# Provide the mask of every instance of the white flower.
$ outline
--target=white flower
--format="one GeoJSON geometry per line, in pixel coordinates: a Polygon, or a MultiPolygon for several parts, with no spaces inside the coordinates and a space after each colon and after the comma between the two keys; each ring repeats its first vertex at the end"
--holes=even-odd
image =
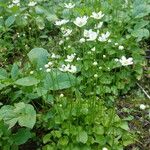
{"type": "Polygon", "coordinates": [[[69,36],[72,32],[72,30],[70,29],[65,29],[67,30],[63,30],[63,36],[65,37],[69,36]]]}
{"type": "Polygon", "coordinates": [[[64,94],[61,93],[59,97],[61,98],[64,97],[64,94]]]}
{"type": "Polygon", "coordinates": [[[105,33],[101,34],[101,36],[97,39],[102,42],[108,41],[107,40],[110,35],[110,33],[108,31],[104,34],[105,33]]]}
{"type": "Polygon", "coordinates": [[[62,68],[59,68],[60,71],[65,72],[76,73],[77,69],[76,66],[68,64],[69,65],[64,65],[64,64],[60,67],[62,68]]]}
{"type": "Polygon", "coordinates": [[[99,22],[98,25],[95,25],[95,29],[100,29],[102,27],[103,23],[104,22],[99,22]]]}
{"type": "Polygon", "coordinates": [[[91,17],[95,19],[101,19],[104,15],[104,13],[103,15],[101,11],[97,13],[96,12],[92,12],[92,13],[91,17]]]}
{"type": "Polygon", "coordinates": [[[93,31],[92,30],[92,29],[88,30],[84,30],[84,37],[87,37],[88,38],[87,41],[92,41],[96,40],[96,39],[98,35],[98,33],[93,31]]]}
{"type": "Polygon", "coordinates": [[[29,2],[28,6],[32,7],[36,5],[38,3],[33,1],[32,1],[30,2],[29,2]]]}
{"type": "Polygon", "coordinates": [[[125,56],[122,56],[120,60],[119,58],[119,60],[122,65],[122,66],[126,66],[134,64],[133,63],[133,58],[131,58],[131,57],[127,59],[125,56]]]}
{"type": "Polygon", "coordinates": [[[96,74],[94,74],[94,77],[97,78],[99,76],[96,74]]]}
{"type": "Polygon", "coordinates": [[[95,52],[96,48],[94,47],[90,50],[94,52],[95,52]]]}
{"type": "Polygon", "coordinates": [[[61,45],[65,42],[62,40],[61,40],[59,41],[59,45],[61,45]]]}
{"type": "Polygon", "coordinates": [[[10,8],[14,7],[14,4],[10,4],[9,6],[8,4],[8,8],[10,8]]]}
{"type": "Polygon", "coordinates": [[[79,41],[80,43],[84,43],[85,42],[85,38],[81,38],[79,41]]]}
{"type": "Polygon", "coordinates": [[[55,55],[57,54],[52,53],[51,58],[56,58],[56,59],[60,58],[60,55],[55,55]]]}
{"type": "Polygon", "coordinates": [[[81,27],[85,25],[86,25],[88,18],[87,16],[82,16],[84,17],[77,17],[73,23],[79,27],[81,27]]]}
{"type": "Polygon", "coordinates": [[[65,8],[70,9],[74,8],[75,6],[75,4],[70,3],[66,4],[65,2],[65,8]]]}
{"type": "Polygon", "coordinates": [[[110,38],[108,41],[108,43],[111,43],[112,42],[110,38]]]}
{"type": "Polygon", "coordinates": [[[52,62],[48,62],[48,65],[51,66],[54,64],[52,62]]]}
{"type": "Polygon", "coordinates": [[[68,48],[71,48],[70,44],[69,46],[68,44],[68,48]]]}
{"type": "Polygon", "coordinates": [[[141,104],[140,107],[141,110],[145,110],[146,106],[143,104],[141,104]]]}
{"type": "Polygon", "coordinates": [[[20,0],[14,0],[12,1],[15,5],[16,4],[20,3],[20,0]]]}
{"type": "Polygon", "coordinates": [[[30,74],[33,74],[34,72],[35,71],[30,71],[30,74]]]}
{"type": "Polygon", "coordinates": [[[105,147],[103,147],[102,150],[109,150],[105,147]]]}
{"type": "Polygon", "coordinates": [[[77,60],[78,61],[82,60],[82,59],[78,57],[77,60]]]}
{"type": "Polygon", "coordinates": [[[120,45],[117,43],[115,43],[115,46],[120,45]]]}
{"type": "Polygon", "coordinates": [[[123,50],[124,48],[125,47],[121,45],[117,48],[120,50],[123,50]]]}
{"type": "Polygon", "coordinates": [[[69,40],[71,38],[67,37],[66,36],[66,40],[69,40]]]}
{"type": "Polygon", "coordinates": [[[77,70],[76,66],[72,65],[71,66],[69,70],[69,72],[74,73],[78,72],[77,71],[77,70]]]}
{"type": "Polygon", "coordinates": [[[95,66],[99,64],[97,62],[93,62],[94,67],[95,66]]]}
{"type": "Polygon", "coordinates": [[[103,55],[103,58],[106,58],[106,55],[103,55]]]}
{"type": "Polygon", "coordinates": [[[117,62],[120,60],[117,58],[113,59],[117,62]]]}
{"type": "Polygon", "coordinates": [[[47,68],[50,66],[47,64],[46,63],[44,67],[47,68]]]}
{"type": "Polygon", "coordinates": [[[63,19],[64,20],[59,20],[55,22],[55,25],[60,26],[69,22],[69,20],[63,19]]]}
{"type": "Polygon", "coordinates": [[[40,72],[42,69],[43,68],[39,68],[40,72]]]}
{"type": "Polygon", "coordinates": [[[100,65],[99,69],[101,70],[102,68],[100,65]]]}
{"type": "Polygon", "coordinates": [[[47,71],[45,72],[50,72],[52,70],[49,68],[45,70],[47,71]]]}
{"type": "Polygon", "coordinates": [[[67,59],[64,60],[67,62],[72,62],[74,59],[76,55],[75,52],[74,54],[68,55],[67,54],[67,59]]]}

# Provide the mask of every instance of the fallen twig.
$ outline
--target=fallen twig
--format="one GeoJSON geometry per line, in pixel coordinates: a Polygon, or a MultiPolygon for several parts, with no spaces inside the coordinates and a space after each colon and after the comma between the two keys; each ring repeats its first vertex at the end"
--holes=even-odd
{"type": "Polygon", "coordinates": [[[150,96],[139,83],[136,83],[143,92],[147,97],[149,100],[150,98],[150,96]]]}

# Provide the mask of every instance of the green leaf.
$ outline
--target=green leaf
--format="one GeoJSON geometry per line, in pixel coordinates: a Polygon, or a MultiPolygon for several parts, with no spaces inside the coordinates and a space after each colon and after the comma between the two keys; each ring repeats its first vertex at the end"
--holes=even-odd
{"type": "Polygon", "coordinates": [[[119,123],[117,126],[125,130],[129,131],[129,127],[127,122],[121,122],[123,123],[119,123]]]}
{"type": "Polygon", "coordinates": [[[63,137],[59,139],[59,144],[64,146],[68,144],[69,140],[68,141],[68,137],[63,137]]]}
{"type": "Polygon", "coordinates": [[[57,71],[53,72],[53,71],[49,73],[48,72],[44,80],[44,84],[46,89],[53,90],[57,90],[66,89],[71,87],[75,85],[76,84],[76,80],[75,76],[69,73],[65,73],[57,71]]]}
{"type": "Polygon", "coordinates": [[[1,68],[0,69],[0,80],[3,80],[7,78],[8,76],[8,75],[5,69],[1,68]]]}
{"type": "Polygon", "coordinates": [[[51,133],[47,134],[43,137],[43,143],[45,144],[51,141],[51,139],[50,139],[52,135],[51,133]]]}
{"type": "Polygon", "coordinates": [[[104,134],[104,127],[99,125],[99,126],[94,127],[93,132],[94,130],[95,134],[102,135],[104,134]]]}
{"type": "Polygon", "coordinates": [[[33,106],[29,104],[26,104],[23,112],[22,110],[21,113],[18,118],[18,122],[20,126],[22,126],[27,127],[32,129],[36,122],[36,113],[33,106]]]}
{"type": "Polygon", "coordinates": [[[6,27],[10,27],[15,21],[15,16],[10,16],[6,19],[5,23],[6,27]]]}
{"type": "Polygon", "coordinates": [[[28,54],[28,55],[30,62],[34,64],[35,65],[37,65],[37,67],[43,67],[48,61],[48,57],[49,55],[48,51],[42,48],[35,48],[31,50],[28,54]]]}
{"type": "Polygon", "coordinates": [[[133,36],[138,38],[138,41],[142,40],[142,38],[148,38],[149,36],[149,31],[148,30],[144,28],[145,29],[141,29],[135,30],[131,33],[132,35],[133,36]]]}
{"type": "Polygon", "coordinates": [[[148,5],[145,3],[137,5],[133,8],[133,16],[136,18],[141,18],[148,15],[150,12],[150,5],[148,5]]]}
{"type": "Polygon", "coordinates": [[[77,141],[85,144],[87,142],[88,138],[87,132],[85,131],[81,131],[77,137],[77,141]]]}
{"type": "Polygon", "coordinates": [[[16,134],[13,134],[13,139],[15,143],[15,144],[20,145],[26,143],[28,140],[29,139],[33,136],[32,135],[30,131],[28,130],[30,129],[21,128],[21,130],[20,128],[16,134]]]}
{"type": "Polygon", "coordinates": [[[26,104],[22,102],[18,103],[17,103],[13,106],[7,105],[3,106],[0,110],[0,120],[4,120],[5,123],[9,125],[9,128],[11,128],[18,122],[20,126],[28,127],[29,128],[33,128],[34,125],[36,121],[36,111],[35,111],[33,106],[29,104],[26,104]]]}
{"type": "Polygon", "coordinates": [[[18,65],[15,63],[14,63],[12,68],[11,71],[11,76],[13,80],[17,79],[19,71],[18,65]]]}
{"type": "Polygon", "coordinates": [[[17,80],[16,82],[15,80],[15,84],[23,86],[30,86],[37,85],[40,81],[37,79],[33,77],[29,76],[30,77],[25,77],[17,80]]]}

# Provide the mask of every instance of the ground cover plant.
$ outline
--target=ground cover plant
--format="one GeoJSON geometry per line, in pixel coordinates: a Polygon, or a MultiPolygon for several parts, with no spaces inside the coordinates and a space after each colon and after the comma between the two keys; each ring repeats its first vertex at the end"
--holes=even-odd
{"type": "Polygon", "coordinates": [[[142,145],[142,137],[146,138],[149,135],[145,133],[150,123],[148,98],[150,99],[148,92],[143,89],[149,89],[149,72],[147,62],[145,58],[145,51],[149,47],[150,11],[150,0],[137,0],[133,1],[123,0],[107,0],[93,1],[87,0],[75,1],[57,0],[53,1],[43,0],[30,1],[12,0],[1,0],[0,3],[0,61],[0,129],[0,148],[4,150],[19,149],[23,150],[27,149],[48,150],[106,150],[141,149],[148,150],[150,145],[148,140],[142,145]],[[147,97],[143,97],[143,92],[147,97]],[[136,121],[137,117],[141,121],[136,121]]]}

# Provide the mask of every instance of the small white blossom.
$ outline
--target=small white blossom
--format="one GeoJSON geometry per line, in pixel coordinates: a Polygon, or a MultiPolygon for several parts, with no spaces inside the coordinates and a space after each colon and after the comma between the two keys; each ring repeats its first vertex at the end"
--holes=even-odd
{"type": "Polygon", "coordinates": [[[60,55],[55,55],[57,54],[52,53],[51,58],[57,59],[60,58],[60,55]]]}
{"type": "Polygon", "coordinates": [[[79,27],[81,27],[85,25],[86,25],[88,18],[87,16],[82,16],[84,17],[77,17],[73,23],[79,27]]]}
{"type": "Polygon", "coordinates": [[[101,36],[97,39],[102,42],[108,41],[107,40],[110,35],[110,33],[108,31],[104,34],[105,33],[101,34],[101,36]]]}
{"type": "Polygon", "coordinates": [[[10,4],[9,6],[8,4],[8,8],[10,8],[14,7],[14,4],[10,4]]]}
{"type": "Polygon", "coordinates": [[[65,8],[70,9],[74,8],[75,6],[75,4],[70,3],[66,4],[65,2],[65,8]]]}
{"type": "Polygon", "coordinates": [[[47,71],[45,72],[50,72],[52,70],[49,68],[45,70],[47,71]]]}
{"type": "Polygon", "coordinates": [[[103,55],[103,58],[106,58],[106,55],[103,55]]]}
{"type": "Polygon", "coordinates": [[[91,51],[86,52],[89,54],[91,54],[91,51]]]}
{"type": "Polygon", "coordinates": [[[77,61],[83,60],[81,58],[77,57],[77,61]]]}
{"type": "Polygon", "coordinates": [[[120,60],[117,58],[113,59],[117,62],[120,60]]]}
{"type": "Polygon", "coordinates": [[[108,43],[111,43],[112,42],[110,38],[108,41],[108,43]]]}
{"type": "Polygon", "coordinates": [[[65,37],[69,36],[72,32],[72,30],[70,29],[65,29],[67,30],[63,30],[63,36],[65,37]]]}
{"type": "Polygon", "coordinates": [[[46,63],[44,67],[46,68],[49,68],[49,65],[47,64],[46,63]]]}
{"type": "Polygon", "coordinates": [[[95,52],[96,48],[94,47],[90,50],[94,52],[95,52]]]}
{"type": "Polygon", "coordinates": [[[33,1],[32,1],[30,2],[29,2],[28,6],[32,7],[36,5],[38,3],[33,1]]]}
{"type": "Polygon", "coordinates": [[[117,48],[120,50],[123,50],[124,48],[125,47],[121,45],[117,48]]]}
{"type": "Polygon", "coordinates": [[[30,71],[30,74],[33,74],[34,72],[35,71],[30,71]]]}
{"type": "Polygon", "coordinates": [[[68,55],[67,54],[67,59],[64,60],[67,62],[72,62],[74,59],[76,55],[75,52],[74,54],[68,55]]]}
{"type": "Polygon", "coordinates": [[[59,41],[59,45],[61,45],[65,42],[62,40],[61,40],[59,41]]]}
{"type": "Polygon", "coordinates": [[[68,44],[68,48],[71,48],[70,44],[69,46],[68,44]]]}
{"type": "Polygon", "coordinates": [[[71,38],[67,37],[66,36],[66,40],[69,40],[71,38]]]}
{"type": "Polygon", "coordinates": [[[51,66],[54,64],[52,62],[48,62],[48,65],[51,66]]]}
{"type": "Polygon", "coordinates": [[[65,24],[69,22],[69,20],[62,19],[64,20],[59,20],[55,22],[55,25],[60,26],[65,24]]]}
{"type": "Polygon", "coordinates": [[[100,65],[99,69],[101,70],[102,68],[100,65]]]}
{"type": "Polygon", "coordinates": [[[79,41],[80,43],[84,43],[85,42],[85,38],[81,38],[79,41]]]}
{"type": "Polygon", "coordinates": [[[69,70],[69,72],[74,73],[78,72],[77,71],[77,70],[76,66],[72,65],[71,66],[69,70]]]}
{"type": "Polygon", "coordinates": [[[127,59],[125,56],[122,56],[120,60],[119,58],[119,60],[122,65],[122,66],[126,66],[134,64],[133,63],[133,58],[131,58],[131,57],[127,59]]]}
{"type": "Polygon", "coordinates": [[[101,11],[97,13],[96,12],[92,12],[92,13],[91,17],[95,19],[101,19],[104,15],[101,11]]]}
{"type": "Polygon", "coordinates": [[[65,72],[76,73],[77,69],[76,66],[68,64],[69,65],[64,65],[64,64],[60,67],[62,68],[59,68],[60,71],[65,72]]]}
{"type": "Polygon", "coordinates": [[[59,97],[61,98],[64,97],[64,94],[61,93],[59,97]]]}
{"type": "Polygon", "coordinates": [[[115,42],[115,46],[118,46],[120,44],[116,43],[115,42]]]}
{"type": "Polygon", "coordinates": [[[98,35],[98,33],[93,31],[92,30],[92,29],[88,30],[84,30],[84,37],[88,38],[87,39],[87,41],[92,41],[96,40],[96,39],[98,35]]]}
{"type": "Polygon", "coordinates": [[[99,76],[96,74],[94,74],[94,77],[97,78],[99,76]]]}
{"type": "Polygon", "coordinates": [[[102,150],[109,150],[105,147],[103,147],[102,150]]]}
{"type": "Polygon", "coordinates": [[[95,66],[99,64],[97,62],[93,62],[94,67],[95,66]]]}
{"type": "Polygon", "coordinates": [[[40,72],[42,69],[43,68],[39,68],[40,72]]]}
{"type": "Polygon", "coordinates": [[[16,4],[20,3],[20,0],[14,0],[12,1],[15,5],[16,4]]]}
{"type": "Polygon", "coordinates": [[[98,25],[95,25],[95,29],[100,29],[102,27],[103,23],[104,22],[99,22],[98,25]]]}
{"type": "Polygon", "coordinates": [[[141,104],[140,107],[141,110],[145,110],[146,108],[147,107],[143,104],[141,104]]]}

